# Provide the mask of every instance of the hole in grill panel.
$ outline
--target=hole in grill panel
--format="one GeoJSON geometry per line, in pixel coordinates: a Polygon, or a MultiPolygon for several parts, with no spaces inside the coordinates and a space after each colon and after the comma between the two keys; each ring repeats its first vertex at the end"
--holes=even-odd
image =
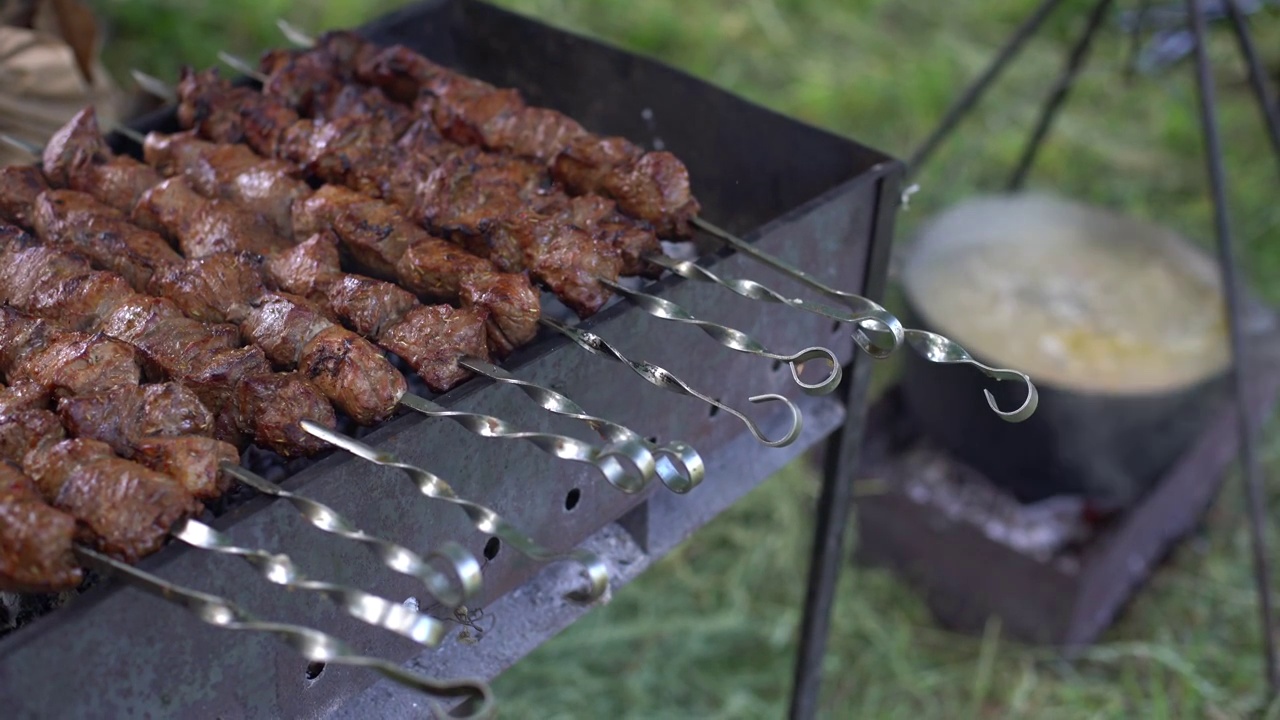
{"type": "Polygon", "coordinates": [[[837,321],[833,321],[831,331],[833,333],[838,333],[840,330],[842,325],[841,321],[835,320],[837,321]]]}
{"type": "MultiPolygon", "coordinates": [[[[709,410],[708,417],[715,417],[720,413],[720,408],[716,405],[712,405],[709,410]]],[[[721,402],[720,398],[714,398],[717,403],[721,402]]]]}
{"type": "Polygon", "coordinates": [[[501,541],[496,537],[491,537],[486,543],[483,550],[483,555],[486,559],[491,561],[495,559],[501,548],[501,541]]]}
{"type": "Polygon", "coordinates": [[[326,664],[322,662],[309,662],[307,665],[304,673],[306,680],[311,681],[317,680],[323,672],[326,666],[326,664]]]}
{"type": "Polygon", "coordinates": [[[577,488],[572,488],[566,495],[564,502],[565,511],[572,511],[579,505],[581,498],[581,491],[577,488]]]}
{"type": "Polygon", "coordinates": [[[777,372],[782,368],[783,364],[782,360],[774,360],[772,363],[772,371],[777,372]]]}

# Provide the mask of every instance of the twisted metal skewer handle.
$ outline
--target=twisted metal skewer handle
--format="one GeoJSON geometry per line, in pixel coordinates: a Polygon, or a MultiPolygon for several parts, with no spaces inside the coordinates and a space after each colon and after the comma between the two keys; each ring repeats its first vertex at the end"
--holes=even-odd
{"type": "Polygon", "coordinates": [[[636,304],[644,312],[659,318],[695,326],[722,345],[730,349],[787,363],[794,381],[809,395],[824,395],[834,391],[841,381],[843,370],[835,354],[830,349],[819,347],[810,347],[792,355],[782,355],[771,352],[757,340],[736,329],[696,318],[684,308],[668,300],[649,294],[633,290],[604,278],[598,278],[599,282],[636,304]],[[831,369],[827,377],[816,383],[807,383],[799,375],[804,362],[825,358],[831,369]]]}
{"type": "Polygon", "coordinates": [[[744,423],[753,436],[764,445],[772,447],[782,447],[792,444],[798,437],[803,427],[803,417],[798,407],[786,397],[776,394],[766,394],[749,397],[751,403],[780,402],[786,405],[792,415],[792,425],[784,436],[776,440],[769,440],[753,420],[731,407],[694,389],[662,367],[645,362],[630,359],[598,335],[544,316],[539,322],[565,336],[580,347],[597,356],[621,363],[648,382],[660,388],[679,394],[696,398],[734,416],[744,423]]]}
{"type": "Polygon", "coordinates": [[[304,419],[301,424],[304,431],[376,465],[398,469],[406,473],[424,496],[456,505],[462,509],[476,528],[485,533],[497,537],[523,555],[539,562],[574,561],[581,565],[588,580],[587,590],[575,590],[567,595],[569,599],[582,602],[591,602],[602,596],[608,586],[609,574],[602,560],[594,553],[579,548],[561,554],[541,545],[489,508],[462,498],[456,492],[446,481],[420,467],[401,461],[391,453],[379,450],[350,437],[304,419]]]}
{"type": "Polygon", "coordinates": [[[991,409],[1004,420],[1015,423],[1024,421],[1033,415],[1038,405],[1038,391],[1028,375],[1014,370],[991,367],[976,360],[961,346],[948,338],[931,332],[915,329],[907,329],[906,334],[907,343],[923,358],[933,363],[970,365],[986,375],[998,381],[1012,380],[1024,383],[1027,389],[1027,396],[1019,407],[1011,411],[1004,411],[1000,409],[992,393],[987,389],[982,390],[991,409]]]}
{"type": "MultiPolygon", "coordinates": [[[[816,290],[843,303],[858,313],[869,312],[883,313],[889,317],[893,317],[882,306],[863,296],[833,288],[812,275],[777,257],[758,249],[753,245],[701,218],[693,218],[692,224],[710,235],[758,261],[786,274],[816,290]]],[[[905,341],[902,326],[897,322],[888,322],[880,318],[861,320],[859,325],[863,330],[870,329],[878,334],[891,334],[892,342],[888,345],[881,345],[865,335],[861,335],[876,349],[872,356],[883,358],[893,354],[905,341]]]]}
{"type": "MultiPolygon", "coordinates": [[[[855,325],[852,337],[856,344],[865,352],[878,359],[886,358],[893,353],[901,339],[903,329],[899,320],[880,305],[864,298],[857,298],[861,301],[849,309],[838,308],[798,298],[786,296],[759,283],[748,279],[723,278],[693,261],[679,260],[657,253],[646,255],[644,259],[686,279],[716,284],[748,299],[781,304],[838,321],[855,325]],[[881,345],[864,329],[863,324],[875,326],[880,334],[890,333],[896,340],[887,347],[881,345]]],[[[856,303],[845,303],[852,306],[856,303]]]]}
{"type": "Polygon", "coordinates": [[[643,489],[656,472],[655,460],[644,439],[629,429],[598,417],[586,414],[582,408],[565,396],[548,388],[517,378],[501,368],[478,358],[466,357],[459,359],[460,365],[492,380],[515,387],[551,413],[572,418],[584,422],[599,434],[610,445],[603,450],[610,455],[628,460],[635,472],[628,475],[628,480],[639,480],[633,484],[619,485],[618,489],[626,493],[636,493],[643,489]]]}
{"type": "Polygon", "coordinates": [[[262,549],[238,546],[231,538],[202,522],[189,519],[171,528],[170,535],[192,546],[217,553],[241,557],[254,566],[267,581],[295,590],[318,593],[331,600],[347,614],[367,624],[385,629],[429,647],[436,647],[449,631],[443,623],[409,608],[402,604],[366,592],[356,588],[307,578],[288,555],[268,552],[262,549]]]}
{"type": "Polygon", "coordinates": [[[463,716],[446,713],[437,701],[430,704],[436,717],[486,719],[497,716],[490,687],[480,680],[441,681],[416,674],[383,659],[360,655],[338,638],[315,629],[302,626],[260,620],[226,598],[180,586],[87,548],[76,546],[73,551],[84,565],[101,573],[115,576],[138,589],[186,609],[208,624],[230,630],[270,633],[278,637],[309,661],[366,668],[388,679],[429,696],[467,699],[480,704],[471,714],[463,716]]]}
{"type": "Polygon", "coordinates": [[[463,358],[458,362],[463,366],[490,379],[516,387],[546,410],[555,414],[579,420],[587,424],[605,440],[612,443],[611,451],[621,452],[641,470],[646,480],[656,474],[670,490],[686,494],[701,482],[705,474],[705,467],[701,458],[691,446],[678,440],[659,447],[629,428],[589,414],[570,398],[552,389],[516,377],[504,369],[478,358],[463,358]]]}
{"type": "Polygon", "coordinates": [[[384,566],[396,572],[419,580],[433,597],[449,607],[457,608],[479,592],[482,582],[481,566],[475,556],[457,543],[450,541],[424,557],[406,547],[369,534],[358,528],[348,519],[326,505],[289,491],[242,467],[225,462],[220,469],[258,491],[289,502],[307,522],[318,529],[364,545],[381,560],[384,566]],[[441,572],[430,563],[430,559],[441,561],[448,567],[452,575],[441,572]]]}
{"type": "Polygon", "coordinates": [[[608,483],[626,492],[633,492],[645,484],[644,475],[627,468],[620,459],[621,455],[609,449],[603,449],[572,437],[541,432],[523,431],[496,417],[465,411],[451,410],[424,398],[411,394],[405,394],[400,401],[405,407],[430,417],[450,418],[471,432],[483,437],[524,440],[545,452],[557,458],[591,465],[601,472],[608,483]]]}

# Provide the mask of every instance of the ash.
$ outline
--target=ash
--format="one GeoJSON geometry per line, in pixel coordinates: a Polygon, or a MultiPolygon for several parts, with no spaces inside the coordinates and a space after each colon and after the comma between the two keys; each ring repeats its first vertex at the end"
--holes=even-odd
{"type": "Polygon", "coordinates": [[[1046,562],[1087,541],[1092,533],[1084,515],[1084,501],[1078,497],[1060,496],[1024,505],[994,485],[978,472],[960,463],[937,447],[922,441],[903,454],[887,472],[890,485],[916,503],[930,506],[951,521],[964,523],[980,530],[989,539],[1036,560],[1046,562]]]}

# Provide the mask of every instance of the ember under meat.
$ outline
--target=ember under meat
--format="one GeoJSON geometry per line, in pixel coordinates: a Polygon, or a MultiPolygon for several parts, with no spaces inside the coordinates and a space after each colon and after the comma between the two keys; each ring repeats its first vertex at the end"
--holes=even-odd
{"type": "Polygon", "coordinates": [[[314,386],[295,373],[274,372],[260,348],[240,345],[236,327],[209,325],[187,318],[172,301],[137,294],[119,274],[94,270],[87,259],[61,249],[45,246],[16,227],[0,222],[0,303],[83,329],[134,347],[147,375],[179,381],[197,395],[214,416],[215,436],[237,445],[250,438],[259,445],[287,456],[312,454],[325,446],[300,428],[300,421],[305,418],[329,427],[337,425],[332,406],[314,386]]]}

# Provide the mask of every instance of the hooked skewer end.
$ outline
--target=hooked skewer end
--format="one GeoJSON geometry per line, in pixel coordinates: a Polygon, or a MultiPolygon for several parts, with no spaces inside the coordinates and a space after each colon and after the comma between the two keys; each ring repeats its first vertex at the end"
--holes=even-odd
{"type": "Polygon", "coordinates": [[[799,408],[790,399],[778,394],[762,394],[748,398],[749,402],[756,404],[767,402],[781,402],[787,406],[792,416],[792,424],[788,432],[781,438],[777,440],[770,440],[763,436],[757,425],[752,421],[736,411],[729,410],[739,416],[747,425],[752,434],[763,444],[770,447],[785,447],[795,442],[803,428],[803,416],[799,408]]]}

